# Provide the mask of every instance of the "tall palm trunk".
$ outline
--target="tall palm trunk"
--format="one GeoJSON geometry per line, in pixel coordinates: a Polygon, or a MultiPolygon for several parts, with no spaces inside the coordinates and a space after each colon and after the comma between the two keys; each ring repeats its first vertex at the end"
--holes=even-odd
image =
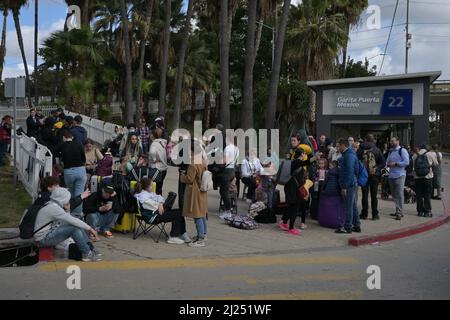
{"type": "Polygon", "coordinates": [[[345,78],[346,77],[347,59],[348,45],[350,33],[350,26],[347,22],[346,24],[346,28],[347,38],[345,41],[345,45],[343,47],[343,58],[341,70],[341,78],[345,78]]]}
{"type": "Polygon", "coordinates": [[[18,41],[21,53],[24,66],[26,81],[26,92],[28,103],[30,107],[32,106],[32,102],[30,92],[30,78],[29,73],[28,66],[25,53],[23,39],[21,29],[19,15],[19,11],[14,9],[13,13],[13,17],[15,25],[18,41]]]}
{"type": "Polygon", "coordinates": [[[137,74],[136,85],[137,89],[136,94],[136,105],[137,111],[135,117],[135,123],[138,124],[141,117],[143,113],[142,88],[142,81],[144,73],[145,57],[145,52],[147,39],[149,34],[150,26],[152,18],[153,6],[154,0],[148,0],[146,8],[146,16],[145,20],[146,28],[143,39],[141,39],[140,50],[140,57],[139,68],[137,74]]]}
{"type": "Polygon", "coordinates": [[[125,81],[124,91],[125,101],[125,114],[127,122],[130,123],[133,121],[134,115],[133,101],[132,82],[132,62],[130,44],[128,23],[129,23],[128,17],[128,13],[127,9],[126,0],[121,0],[121,10],[123,30],[123,37],[125,52],[125,74],[126,72],[125,81]]]}
{"type": "Polygon", "coordinates": [[[255,38],[256,22],[257,4],[257,0],[248,0],[248,18],[247,35],[246,44],[245,69],[243,87],[243,103],[241,115],[241,124],[245,130],[253,127],[253,72],[255,60],[255,38]]]}
{"type": "Polygon", "coordinates": [[[3,12],[3,26],[1,39],[0,52],[0,81],[2,78],[3,71],[6,52],[6,40],[7,24],[8,10],[5,8],[3,12]]]}
{"type": "Polygon", "coordinates": [[[166,0],[165,3],[166,4],[165,9],[165,20],[164,35],[163,54],[161,66],[160,79],[159,102],[158,106],[159,114],[165,116],[166,94],[166,87],[167,75],[168,61],[170,38],[170,32],[171,10],[171,0],[166,0]]]}
{"type": "Polygon", "coordinates": [[[230,128],[230,99],[229,76],[229,51],[230,41],[228,13],[228,0],[220,0],[220,15],[219,22],[220,44],[220,88],[221,86],[220,95],[220,120],[225,128],[230,128]]]}
{"type": "Polygon", "coordinates": [[[39,29],[38,31],[39,23],[38,19],[39,1],[35,0],[35,20],[34,41],[34,91],[35,105],[37,106],[39,102],[38,91],[38,44],[39,46],[38,39],[38,35],[39,29]]]}
{"type": "Polygon", "coordinates": [[[188,5],[187,14],[184,28],[182,32],[182,41],[179,56],[178,68],[177,73],[175,91],[174,116],[173,128],[179,128],[181,111],[181,99],[183,79],[185,62],[185,58],[188,42],[189,37],[191,20],[193,12],[193,4],[194,0],[189,0],[188,5]]]}
{"type": "Polygon", "coordinates": [[[277,107],[277,98],[279,81],[282,58],[283,48],[286,29],[289,13],[290,4],[291,0],[284,0],[283,3],[282,16],[280,24],[278,29],[276,41],[275,56],[272,72],[269,93],[269,97],[267,106],[266,111],[266,119],[265,124],[266,129],[273,129],[275,126],[275,119],[277,107]]]}
{"type": "Polygon", "coordinates": [[[205,104],[204,115],[203,124],[204,128],[208,129],[210,126],[211,108],[211,96],[210,92],[205,92],[205,104]]]}
{"type": "Polygon", "coordinates": [[[82,16],[81,25],[85,27],[89,26],[90,22],[89,13],[89,0],[84,0],[83,5],[82,12],[82,16]]]}

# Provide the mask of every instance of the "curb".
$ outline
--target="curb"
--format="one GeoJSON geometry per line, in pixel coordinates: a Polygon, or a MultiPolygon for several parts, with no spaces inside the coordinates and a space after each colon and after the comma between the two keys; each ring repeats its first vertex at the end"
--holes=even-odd
{"type": "Polygon", "coordinates": [[[435,229],[450,221],[450,205],[447,198],[446,194],[443,193],[441,196],[444,209],[444,214],[435,218],[431,219],[427,222],[391,231],[367,236],[353,237],[348,240],[348,245],[354,246],[358,246],[367,245],[379,242],[385,242],[407,237],[424,232],[435,229]]]}

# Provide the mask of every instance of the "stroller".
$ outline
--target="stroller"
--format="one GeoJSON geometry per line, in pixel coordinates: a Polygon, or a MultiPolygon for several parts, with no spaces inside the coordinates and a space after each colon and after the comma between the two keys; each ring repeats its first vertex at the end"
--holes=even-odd
{"type": "MultiPolygon", "coordinates": [[[[405,182],[404,193],[404,200],[405,204],[412,204],[416,203],[416,194],[414,190],[414,179],[412,176],[408,176],[405,182]]],[[[381,195],[381,199],[386,200],[390,199],[389,198],[390,193],[391,195],[389,184],[389,168],[385,168],[381,170],[381,178],[382,176],[381,182],[381,186],[382,190],[381,195]]]]}

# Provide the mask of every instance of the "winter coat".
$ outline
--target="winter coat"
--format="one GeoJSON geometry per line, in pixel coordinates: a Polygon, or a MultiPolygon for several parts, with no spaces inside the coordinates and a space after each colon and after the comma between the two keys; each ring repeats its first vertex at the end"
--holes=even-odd
{"type": "Polygon", "coordinates": [[[359,169],[355,166],[359,163],[356,155],[352,148],[348,148],[342,155],[342,156],[339,160],[339,184],[342,189],[346,189],[357,186],[356,172],[359,169]]]}
{"type": "Polygon", "coordinates": [[[208,209],[208,196],[207,192],[201,192],[200,190],[201,178],[203,173],[206,169],[206,165],[197,164],[193,164],[188,167],[186,174],[181,176],[180,179],[181,182],[186,184],[186,188],[184,196],[183,213],[184,217],[199,218],[206,217],[208,209]]]}
{"type": "Polygon", "coordinates": [[[71,128],[70,127],[70,132],[71,132],[74,138],[73,140],[83,146],[87,139],[87,133],[86,129],[80,126],[75,126],[71,128]]]}
{"type": "Polygon", "coordinates": [[[328,171],[321,193],[323,195],[332,196],[336,196],[340,195],[339,177],[339,173],[338,168],[333,168],[328,171]]]}

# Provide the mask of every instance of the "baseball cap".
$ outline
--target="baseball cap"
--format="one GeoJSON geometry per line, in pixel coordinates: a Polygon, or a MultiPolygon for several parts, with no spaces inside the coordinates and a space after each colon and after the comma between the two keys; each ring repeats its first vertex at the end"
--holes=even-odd
{"type": "Polygon", "coordinates": [[[114,187],[112,183],[113,182],[108,182],[110,181],[106,182],[105,182],[102,189],[103,189],[103,191],[109,194],[110,194],[114,193],[115,189],[114,191],[114,187]]]}

